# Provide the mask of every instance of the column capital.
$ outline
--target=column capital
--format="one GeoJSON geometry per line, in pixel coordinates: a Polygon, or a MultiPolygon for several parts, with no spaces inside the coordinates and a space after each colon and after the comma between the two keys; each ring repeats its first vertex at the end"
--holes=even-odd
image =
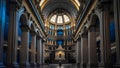
{"type": "Polygon", "coordinates": [[[77,40],[78,41],[82,40],[81,39],[81,35],[80,34],[77,40]]]}
{"type": "Polygon", "coordinates": [[[95,31],[95,26],[90,26],[88,29],[89,32],[95,32],[96,30],[95,31]]]}
{"type": "Polygon", "coordinates": [[[36,34],[36,32],[34,31],[30,31],[30,34],[33,36],[37,35],[36,34]]]}
{"type": "Polygon", "coordinates": [[[38,40],[43,39],[39,36],[37,36],[37,38],[38,40]]]}
{"type": "Polygon", "coordinates": [[[21,25],[21,30],[25,32],[28,32],[29,31],[29,27],[26,25],[22,26],[21,25]]]}
{"type": "Polygon", "coordinates": [[[80,33],[80,37],[87,38],[88,36],[88,31],[84,31],[80,33]]]}

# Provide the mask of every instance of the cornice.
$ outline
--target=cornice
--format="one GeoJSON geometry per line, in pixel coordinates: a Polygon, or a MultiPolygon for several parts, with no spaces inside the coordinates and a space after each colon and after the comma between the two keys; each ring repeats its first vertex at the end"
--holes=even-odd
{"type": "Polygon", "coordinates": [[[35,7],[35,6],[32,2],[32,0],[25,0],[23,4],[24,4],[24,5],[28,10],[32,17],[33,19],[34,17],[35,22],[37,25],[37,26],[39,29],[42,35],[42,37],[46,37],[46,35],[44,30],[45,26],[44,28],[44,23],[39,13],[35,7]],[[29,5],[29,6],[28,7],[28,5],[29,5]]]}
{"type": "Polygon", "coordinates": [[[90,0],[89,1],[85,9],[84,10],[82,16],[81,14],[81,18],[80,16],[79,18],[76,25],[76,30],[74,40],[76,41],[79,37],[79,33],[86,22],[87,19],[89,15],[95,7],[97,3],[97,0],[92,1],[90,0]]]}

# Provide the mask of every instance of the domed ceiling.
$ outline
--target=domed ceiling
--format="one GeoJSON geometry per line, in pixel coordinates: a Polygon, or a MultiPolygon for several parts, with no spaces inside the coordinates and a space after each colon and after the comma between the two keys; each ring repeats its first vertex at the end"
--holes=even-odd
{"type": "Polygon", "coordinates": [[[79,10],[80,5],[79,0],[41,0],[40,4],[41,8],[42,14],[44,17],[45,18],[46,18],[54,11],[58,9],[62,9],[69,13],[73,18],[76,18],[77,13],[79,10]]]}

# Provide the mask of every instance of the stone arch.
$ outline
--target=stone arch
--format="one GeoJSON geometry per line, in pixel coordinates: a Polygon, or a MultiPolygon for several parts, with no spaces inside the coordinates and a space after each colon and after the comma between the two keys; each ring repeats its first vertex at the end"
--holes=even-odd
{"type": "Polygon", "coordinates": [[[101,43],[99,42],[101,42],[100,37],[101,36],[100,33],[100,24],[102,24],[101,17],[100,18],[100,14],[97,9],[95,12],[90,15],[90,17],[89,28],[92,27],[94,28],[96,37],[95,36],[96,40],[95,43],[96,41],[96,47],[97,51],[96,49],[97,55],[97,63],[101,62],[101,48],[100,50],[101,45],[100,47],[101,43]]]}
{"type": "Polygon", "coordinates": [[[26,8],[22,7],[18,10],[17,9],[16,19],[17,17],[16,22],[16,28],[18,32],[17,33],[17,38],[18,36],[17,43],[19,50],[17,50],[17,55],[20,57],[17,57],[17,62],[20,63],[21,63],[20,59],[21,60],[22,53],[21,55],[20,49],[22,48],[19,48],[23,45],[21,45],[22,43],[21,41],[22,39],[21,40],[22,36],[23,31],[22,33],[22,27],[24,27],[28,29],[29,29],[29,25],[28,27],[29,21],[28,15],[25,11],[25,9],[26,8]],[[19,36],[19,34],[20,34],[20,35],[19,36]]]}
{"type": "Polygon", "coordinates": [[[29,22],[28,24],[28,17],[26,13],[22,13],[24,14],[21,14],[20,19],[21,25],[27,26],[26,25],[28,26],[29,22]]]}
{"type": "Polygon", "coordinates": [[[17,12],[17,16],[15,17],[19,18],[17,20],[19,21],[22,14],[24,13],[25,9],[26,8],[21,7],[17,12]]]}
{"type": "Polygon", "coordinates": [[[100,17],[96,14],[98,13],[93,13],[90,15],[89,26],[90,27],[95,27],[96,29],[95,30],[96,32],[100,32],[100,17]]]}
{"type": "Polygon", "coordinates": [[[36,32],[36,27],[34,23],[32,22],[30,25],[30,30],[36,32]]]}
{"type": "Polygon", "coordinates": [[[100,22],[100,20],[98,16],[98,14],[97,16],[94,12],[93,14],[91,14],[90,18],[90,22],[89,26],[94,26],[98,23],[96,22],[100,22]]]}

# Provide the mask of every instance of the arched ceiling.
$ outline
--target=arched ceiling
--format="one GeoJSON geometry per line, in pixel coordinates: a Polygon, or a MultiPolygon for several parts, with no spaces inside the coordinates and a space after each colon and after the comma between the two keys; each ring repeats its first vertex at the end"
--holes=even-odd
{"type": "Polygon", "coordinates": [[[50,15],[50,13],[57,9],[63,9],[67,12],[73,17],[76,18],[77,13],[78,11],[74,4],[73,4],[71,0],[48,0],[48,2],[47,2],[42,10],[42,14],[43,14],[45,19],[46,18],[50,15]]]}

